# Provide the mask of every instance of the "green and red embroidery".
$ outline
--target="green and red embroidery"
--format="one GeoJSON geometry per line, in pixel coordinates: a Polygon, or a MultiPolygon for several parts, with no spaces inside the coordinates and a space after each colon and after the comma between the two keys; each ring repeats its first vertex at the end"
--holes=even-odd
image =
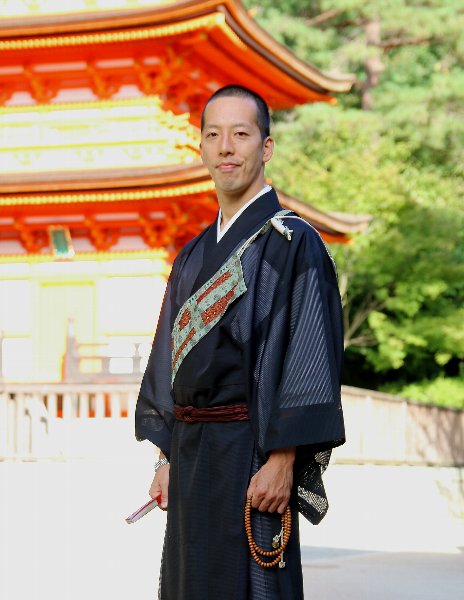
{"type": "Polygon", "coordinates": [[[247,288],[244,279],[240,259],[235,253],[221,268],[218,272],[188,299],[179,312],[173,327],[172,338],[172,382],[180,365],[187,354],[210,330],[220,319],[231,303],[245,292],[247,288]]]}
{"type": "Polygon", "coordinates": [[[244,279],[241,261],[242,254],[255,240],[258,236],[266,232],[272,225],[288,238],[292,237],[281,231],[282,223],[276,219],[289,213],[291,211],[280,211],[244,243],[209,280],[186,301],[179,311],[173,326],[172,337],[172,375],[171,379],[173,383],[178,370],[184,359],[190,351],[218,322],[232,303],[247,291],[244,279]],[[279,227],[275,226],[277,220],[279,227]]]}

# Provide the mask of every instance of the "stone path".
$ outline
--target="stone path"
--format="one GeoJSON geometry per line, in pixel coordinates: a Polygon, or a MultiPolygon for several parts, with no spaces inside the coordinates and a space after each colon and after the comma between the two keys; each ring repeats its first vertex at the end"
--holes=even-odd
{"type": "Polygon", "coordinates": [[[307,547],[303,552],[305,591],[305,597],[311,600],[456,600],[464,597],[464,554],[452,554],[381,552],[358,551],[307,547]]]}
{"type": "MultiPolygon", "coordinates": [[[[130,458],[126,459],[113,453],[114,458],[60,462],[0,462],[0,600],[128,600],[152,600],[155,596],[164,529],[165,515],[157,509],[132,526],[127,525],[123,519],[146,500],[153,461],[153,451],[149,446],[138,444],[130,458]]],[[[400,472],[385,468],[346,467],[337,465],[328,470],[326,481],[332,504],[330,512],[321,525],[315,528],[305,523],[301,524],[306,595],[309,600],[453,600],[464,596],[464,563],[458,546],[464,546],[464,535],[457,521],[449,516],[446,505],[429,480],[431,475],[413,471],[400,472]],[[403,476],[407,502],[401,502],[392,491],[396,489],[403,476]]]]}

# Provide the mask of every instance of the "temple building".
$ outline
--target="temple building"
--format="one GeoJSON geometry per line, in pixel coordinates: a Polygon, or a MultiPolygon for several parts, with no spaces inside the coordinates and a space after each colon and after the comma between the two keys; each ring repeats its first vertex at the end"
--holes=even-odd
{"type": "MultiPolygon", "coordinates": [[[[200,110],[211,93],[225,84],[236,83],[254,88],[276,110],[312,102],[334,102],[334,95],[350,90],[352,77],[328,75],[301,61],[259,27],[238,0],[189,0],[176,2],[145,0],[47,0],[41,2],[2,0],[0,28],[0,382],[119,381],[139,378],[146,363],[172,259],[182,246],[214,219],[218,208],[212,182],[198,155],[200,110]]],[[[351,234],[366,229],[367,218],[325,213],[278,190],[283,205],[295,210],[317,228],[328,243],[347,243],[351,234]]]]}

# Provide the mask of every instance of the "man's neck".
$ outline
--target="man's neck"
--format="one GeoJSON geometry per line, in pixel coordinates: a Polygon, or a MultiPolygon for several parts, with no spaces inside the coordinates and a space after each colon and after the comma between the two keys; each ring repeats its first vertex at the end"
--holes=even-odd
{"type": "Polygon", "coordinates": [[[266,184],[264,180],[257,186],[253,186],[253,189],[249,190],[244,194],[240,196],[229,196],[224,194],[218,195],[218,202],[221,209],[221,219],[220,228],[223,229],[236,213],[255,196],[265,187],[266,184]]]}

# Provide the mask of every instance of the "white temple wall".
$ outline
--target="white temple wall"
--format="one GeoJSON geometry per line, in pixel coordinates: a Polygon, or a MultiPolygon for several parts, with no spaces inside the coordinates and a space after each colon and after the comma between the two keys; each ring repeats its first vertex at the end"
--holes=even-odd
{"type": "MultiPolygon", "coordinates": [[[[54,262],[49,260],[33,262],[7,262],[0,265],[0,382],[9,383],[18,382],[61,382],[64,353],[68,335],[72,326],[77,341],[82,344],[105,344],[115,357],[123,353],[120,346],[141,343],[151,344],[164,294],[169,267],[165,260],[165,253],[152,253],[140,258],[130,258],[135,255],[127,252],[123,258],[107,258],[103,260],[95,253],[92,258],[76,258],[72,261],[54,262]]],[[[86,368],[93,370],[89,360],[86,368]]]]}

